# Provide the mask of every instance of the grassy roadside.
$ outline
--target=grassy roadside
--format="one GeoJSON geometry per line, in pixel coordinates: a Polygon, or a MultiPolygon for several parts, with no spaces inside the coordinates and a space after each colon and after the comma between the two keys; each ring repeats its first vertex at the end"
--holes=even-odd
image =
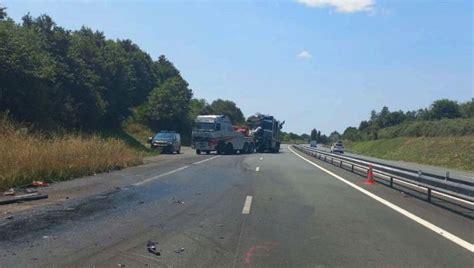
{"type": "Polygon", "coordinates": [[[0,191],[13,187],[23,187],[28,185],[34,180],[50,181],[48,182],[67,180],[73,178],[90,175],[101,172],[119,169],[143,163],[143,156],[157,154],[146,147],[146,137],[140,137],[149,134],[145,128],[141,127],[141,134],[131,132],[126,127],[122,132],[111,134],[60,134],[47,135],[30,132],[25,128],[15,124],[5,117],[0,119],[0,176],[0,191]]]}
{"type": "Polygon", "coordinates": [[[345,145],[346,148],[360,154],[390,160],[398,160],[423,164],[433,165],[469,171],[474,171],[474,136],[461,136],[457,137],[403,137],[388,139],[383,139],[359,142],[346,142],[345,145]]]}

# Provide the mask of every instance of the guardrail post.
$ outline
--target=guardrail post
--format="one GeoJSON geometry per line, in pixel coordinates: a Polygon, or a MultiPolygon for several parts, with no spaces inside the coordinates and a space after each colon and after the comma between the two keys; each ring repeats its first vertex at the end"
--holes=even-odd
{"type": "Polygon", "coordinates": [[[352,163],[351,168],[351,172],[354,172],[354,165],[352,163]]]}
{"type": "Polygon", "coordinates": [[[393,188],[393,177],[390,177],[390,187],[393,188]]]}
{"type": "Polygon", "coordinates": [[[418,170],[418,177],[420,178],[422,174],[422,170],[418,170]]]}
{"type": "Polygon", "coordinates": [[[448,181],[449,179],[450,172],[448,171],[446,172],[445,181],[448,181]]]}
{"type": "Polygon", "coordinates": [[[342,168],[342,164],[343,162],[344,161],[340,160],[340,165],[338,166],[342,168]]]}
{"type": "Polygon", "coordinates": [[[431,188],[428,188],[427,193],[427,198],[428,202],[431,202],[431,188]]]}
{"type": "Polygon", "coordinates": [[[333,164],[333,158],[331,158],[331,164],[333,164]]]}

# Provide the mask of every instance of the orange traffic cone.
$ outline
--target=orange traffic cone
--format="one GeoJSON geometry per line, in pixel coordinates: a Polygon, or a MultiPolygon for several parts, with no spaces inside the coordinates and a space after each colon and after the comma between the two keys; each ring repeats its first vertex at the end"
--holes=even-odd
{"type": "Polygon", "coordinates": [[[372,166],[370,163],[367,173],[367,179],[365,180],[365,184],[371,185],[375,184],[375,180],[373,179],[374,175],[373,174],[372,166]]]}

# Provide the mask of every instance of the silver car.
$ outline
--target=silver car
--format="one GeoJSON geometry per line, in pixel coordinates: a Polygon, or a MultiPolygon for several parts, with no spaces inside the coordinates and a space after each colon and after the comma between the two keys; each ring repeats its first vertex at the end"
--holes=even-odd
{"type": "Polygon", "coordinates": [[[342,143],[343,142],[337,142],[335,143],[331,146],[330,151],[332,153],[339,153],[344,154],[344,147],[342,143]]]}

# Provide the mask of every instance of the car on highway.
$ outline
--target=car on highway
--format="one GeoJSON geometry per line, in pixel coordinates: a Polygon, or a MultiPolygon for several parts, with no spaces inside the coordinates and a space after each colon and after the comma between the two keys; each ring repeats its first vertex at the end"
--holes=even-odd
{"type": "Polygon", "coordinates": [[[343,154],[344,152],[344,147],[342,142],[339,141],[335,143],[330,147],[330,152],[333,153],[339,153],[343,154]]]}
{"type": "Polygon", "coordinates": [[[151,146],[152,149],[159,149],[164,153],[172,153],[177,152],[175,153],[180,154],[181,148],[181,139],[180,134],[172,131],[161,131],[158,133],[153,137],[149,137],[149,142],[151,146]]]}

